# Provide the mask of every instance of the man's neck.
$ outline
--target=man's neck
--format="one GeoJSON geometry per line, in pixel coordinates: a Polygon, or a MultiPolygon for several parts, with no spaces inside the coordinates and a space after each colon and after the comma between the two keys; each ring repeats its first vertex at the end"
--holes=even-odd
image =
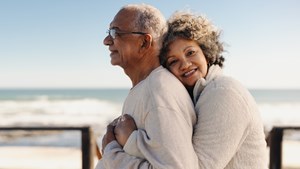
{"type": "Polygon", "coordinates": [[[159,62],[152,60],[146,62],[144,61],[141,63],[137,63],[137,65],[132,68],[134,69],[128,70],[124,70],[127,75],[128,75],[131,80],[132,84],[132,87],[136,86],[137,84],[148,77],[153,70],[160,66],[159,62]]]}

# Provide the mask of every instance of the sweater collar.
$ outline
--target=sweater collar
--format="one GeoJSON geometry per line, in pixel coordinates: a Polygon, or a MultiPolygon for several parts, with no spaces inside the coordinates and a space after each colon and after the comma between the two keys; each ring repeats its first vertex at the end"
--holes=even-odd
{"type": "Polygon", "coordinates": [[[216,78],[214,77],[218,77],[217,76],[222,74],[222,70],[219,65],[211,65],[209,69],[207,74],[205,78],[200,78],[196,83],[193,90],[193,97],[194,95],[193,100],[195,104],[199,98],[201,94],[201,93],[205,87],[206,86],[214,79],[216,78]]]}

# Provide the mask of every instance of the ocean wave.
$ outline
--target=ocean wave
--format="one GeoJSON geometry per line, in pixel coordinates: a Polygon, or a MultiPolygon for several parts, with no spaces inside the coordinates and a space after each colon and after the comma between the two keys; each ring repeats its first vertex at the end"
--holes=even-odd
{"type": "Polygon", "coordinates": [[[78,149],[81,145],[81,135],[80,131],[58,131],[52,130],[54,131],[0,131],[0,147],[3,146],[43,146],[68,147],[78,147],[78,149]]]}
{"type": "Polygon", "coordinates": [[[0,126],[47,126],[57,126],[57,125],[61,126],[70,125],[68,126],[89,125],[94,126],[105,125],[121,114],[122,103],[117,103],[106,100],[102,100],[87,98],[74,100],[50,100],[45,97],[35,100],[4,100],[0,101],[0,119],[1,123],[0,126]]]}
{"type": "Polygon", "coordinates": [[[271,130],[273,126],[300,126],[300,102],[282,102],[278,103],[262,103],[258,104],[261,114],[264,125],[267,131],[271,130]]]}

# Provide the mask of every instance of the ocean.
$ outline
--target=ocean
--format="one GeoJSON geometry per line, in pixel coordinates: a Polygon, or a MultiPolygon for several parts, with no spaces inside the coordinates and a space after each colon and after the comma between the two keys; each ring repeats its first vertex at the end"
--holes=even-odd
{"type": "MultiPolygon", "coordinates": [[[[30,89],[0,89],[0,127],[26,126],[24,127],[32,126],[36,127],[43,126],[91,126],[93,130],[95,137],[99,137],[105,130],[107,124],[121,114],[122,105],[130,89],[30,89]]],[[[57,132],[41,131],[32,132],[18,131],[13,132],[11,131],[0,131],[0,146],[48,146],[71,147],[81,147],[80,132],[74,131],[57,132]]]]}
{"type": "MultiPolygon", "coordinates": [[[[96,137],[100,136],[105,130],[106,125],[121,114],[122,105],[130,89],[31,89],[0,89],[0,127],[19,126],[91,126],[96,137]]],[[[300,126],[300,90],[250,90],[258,104],[266,131],[271,130],[273,126],[300,126]]],[[[0,134],[0,146],[30,145],[43,146],[52,145],[68,147],[66,146],[80,146],[80,137],[79,133],[73,132],[55,132],[23,133],[19,131],[14,133],[1,131],[0,134]]],[[[300,140],[300,134],[290,135],[290,138],[300,140]]]]}

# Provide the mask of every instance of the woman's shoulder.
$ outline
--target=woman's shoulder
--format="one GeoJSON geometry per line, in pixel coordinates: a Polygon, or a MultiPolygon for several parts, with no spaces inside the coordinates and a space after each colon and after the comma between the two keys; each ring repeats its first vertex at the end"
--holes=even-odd
{"type": "MultiPolygon", "coordinates": [[[[202,96],[209,97],[213,97],[220,96],[228,98],[226,99],[235,98],[239,98],[245,100],[253,99],[252,98],[252,96],[248,89],[239,81],[232,77],[224,75],[220,75],[213,79],[203,90],[200,97],[202,96]]],[[[222,99],[220,97],[215,98],[217,99],[219,98],[222,99]]]]}
{"type": "Polygon", "coordinates": [[[213,79],[207,86],[207,88],[216,89],[220,89],[224,90],[225,89],[238,91],[239,90],[247,90],[247,89],[241,82],[234,78],[230,76],[222,75],[220,75],[213,79]]]}
{"type": "Polygon", "coordinates": [[[226,98],[227,101],[232,100],[242,100],[247,104],[252,105],[256,105],[254,97],[252,95],[248,89],[239,81],[232,77],[224,75],[222,75],[217,77],[206,86],[201,95],[203,96],[206,95],[205,97],[213,97],[217,100],[219,99],[226,98]]]}

